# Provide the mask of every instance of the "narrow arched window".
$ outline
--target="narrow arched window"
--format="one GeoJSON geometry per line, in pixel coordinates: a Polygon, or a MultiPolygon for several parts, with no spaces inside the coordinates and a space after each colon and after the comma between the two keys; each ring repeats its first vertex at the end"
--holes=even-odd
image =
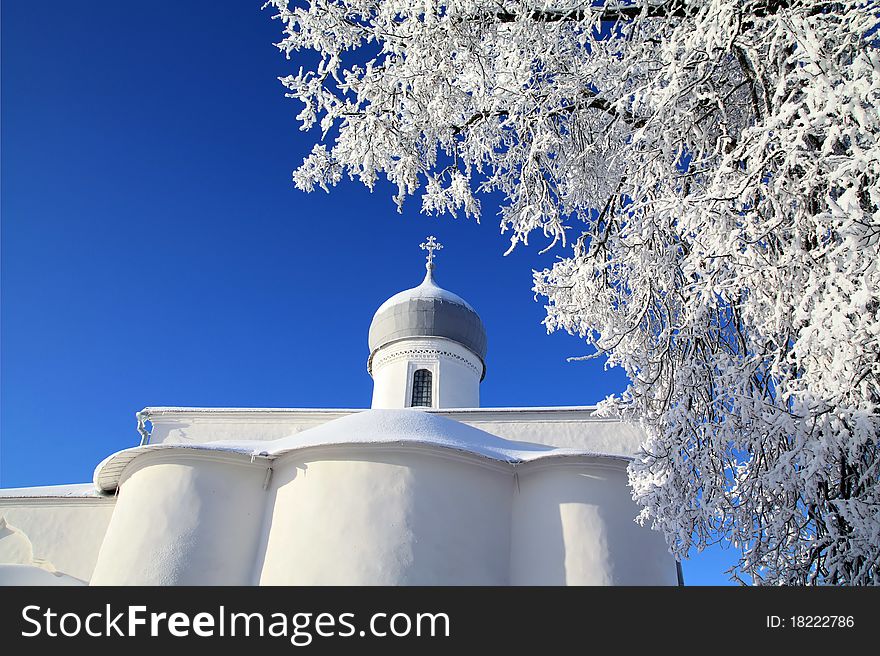
{"type": "Polygon", "coordinates": [[[432,407],[432,373],[426,369],[419,369],[414,372],[413,381],[411,406],[416,407],[420,406],[425,407],[432,407]]]}

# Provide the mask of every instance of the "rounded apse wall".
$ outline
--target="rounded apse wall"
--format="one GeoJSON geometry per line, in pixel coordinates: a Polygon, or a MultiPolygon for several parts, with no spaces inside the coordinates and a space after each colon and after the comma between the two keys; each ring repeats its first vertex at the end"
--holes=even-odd
{"type": "Polygon", "coordinates": [[[416,446],[374,445],[367,447],[321,447],[291,454],[276,461],[267,516],[267,539],[262,553],[260,585],[506,585],[509,577],[510,511],[513,477],[507,465],[468,454],[416,446]]]}
{"type": "Polygon", "coordinates": [[[398,443],[309,447],[277,456],[267,490],[267,462],[236,454],[202,450],[167,449],[139,455],[123,473],[119,497],[90,583],[111,585],[509,585],[676,585],[677,568],[660,534],[633,522],[638,510],[629,495],[624,462],[612,458],[567,456],[514,465],[436,446],[398,443]]]}
{"type": "Polygon", "coordinates": [[[252,585],[253,565],[258,546],[266,494],[263,487],[266,471],[266,464],[254,464],[240,455],[216,453],[183,453],[179,450],[164,450],[159,452],[143,454],[133,461],[120,482],[119,497],[98,557],[91,584],[100,585],[252,585]]]}
{"type": "Polygon", "coordinates": [[[511,524],[511,585],[678,585],[677,566],[660,533],[634,523],[640,508],[632,501],[627,483],[625,463],[595,459],[579,462],[541,461],[518,466],[519,493],[514,495],[511,524]]]}

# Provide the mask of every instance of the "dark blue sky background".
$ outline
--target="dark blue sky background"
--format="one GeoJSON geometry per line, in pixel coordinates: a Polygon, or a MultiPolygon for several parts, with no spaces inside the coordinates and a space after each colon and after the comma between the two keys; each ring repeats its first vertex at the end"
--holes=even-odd
{"type": "MultiPolygon", "coordinates": [[[[409,200],[402,215],[397,213],[387,184],[372,194],[355,182],[307,195],[294,189],[289,177],[316,138],[298,131],[298,103],[286,98],[277,77],[295,70],[272,44],[280,39],[280,25],[254,1],[164,0],[134,4],[108,0],[73,2],[2,1],[2,261],[0,486],[12,487],[87,481],[97,463],[110,453],[137,443],[134,412],[151,405],[286,407],[367,407],[372,383],[366,371],[367,331],[374,310],[389,295],[419,283],[424,273],[420,242],[431,233],[447,246],[438,256],[437,282],[467,299],[481,314],[489,334],[488,374],[481,388],[483,406],[587,405],[625,388],[626,379],[620,370],[603,371],[602,362],[566,363],[566,357],[588,352],[579,339],[561,334],[546,336],[543,305],[531,293],[531,270],[551,265],[555,254],[538,255],[540,240],[503,258],[509,240],[500,233],[491,199],[484,200],[484,221],[420,216],[418,199],[409,200]]],[[[687,583],[724,583],[722,570],[730,555],[714,551],[684,565],[687,583]]]]}

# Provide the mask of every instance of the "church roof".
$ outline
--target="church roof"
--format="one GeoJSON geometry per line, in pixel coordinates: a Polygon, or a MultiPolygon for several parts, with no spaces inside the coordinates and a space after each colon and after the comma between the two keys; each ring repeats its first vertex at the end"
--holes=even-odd
{"type": "Polygon", "coordinates": [[[515,462],[526,461],[550,452],[573,453],[580,451],[560,449],[549,445],[510,441],[469,425],[439,415],[411,409],[370,409],[331,421],[290,436],[262,443],[262,447],[253,443],[244,444],[254,452],[264,451],[272,456],[310,446],[323,446],[333,444],[376,444],[391,443],[395,444],[412,443],[437,446],[470,453],[505,462],[515,462]]]}
{"type": "Polygon", "coordinates": [[[82,483],[80,484],[52,485],[32,487],[14,488],[4,488],[0,489],[0,499],[37,498],[82,498],[101,497],[101,493],[96,489],[93,483],[82,483]]]}
{"type": "Polygon", "coordinates": [[[257,460],[271,461],[286,454],[315,447],[366,445],[408,445],[466,454],[487,460],[514,465],[559,458],[585,457],[606,462],[616,462],[624,466],[631,458],[621,456],[602,454],[579,448],[561,448],[543,444],[506,440],[479,429],[433,413],[409,409],[371,409],[345,416],[289,436],[273,440],[219,441],[195,444],[159,444],[136,447],[118,452],[105,459],[95,470],[94,482],[97,489],[108,492],[115,489],[125,470],[134,459],[145,453],[176,450],[196,454],[222,453],[257,460]]]}
{"type": "Polygon", "coordinates": [[[369,331],[370,362],[374,353],[382,346],[401,339],[415,337],[439,337],[449,339],[463,345],[485,362],[487,348],[487,339],[485,327],[477,312],[461,297],[438,286],[433,277],[433,266],[429,263],[424,280],[416,287],[395,294],[381,305],[374,316],[369,331]]]}

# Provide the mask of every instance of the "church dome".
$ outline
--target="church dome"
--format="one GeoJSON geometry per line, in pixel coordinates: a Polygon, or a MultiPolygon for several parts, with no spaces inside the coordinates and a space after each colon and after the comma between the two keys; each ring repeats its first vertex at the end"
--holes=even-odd
{"type": "Polygon", "coordinates": [[[395,294],[381,305],[374,316],[369,331],[370,364],[377,350],[387,344],[406,338],[435,337],[450,339],[464,346],[475,354],[484,364],[487,350],[487,338],[484,325],[476,311],[461,297],[438,286],[433,277],[433,264],[429,262],[423,282],[416,287],[395,294]]]}

